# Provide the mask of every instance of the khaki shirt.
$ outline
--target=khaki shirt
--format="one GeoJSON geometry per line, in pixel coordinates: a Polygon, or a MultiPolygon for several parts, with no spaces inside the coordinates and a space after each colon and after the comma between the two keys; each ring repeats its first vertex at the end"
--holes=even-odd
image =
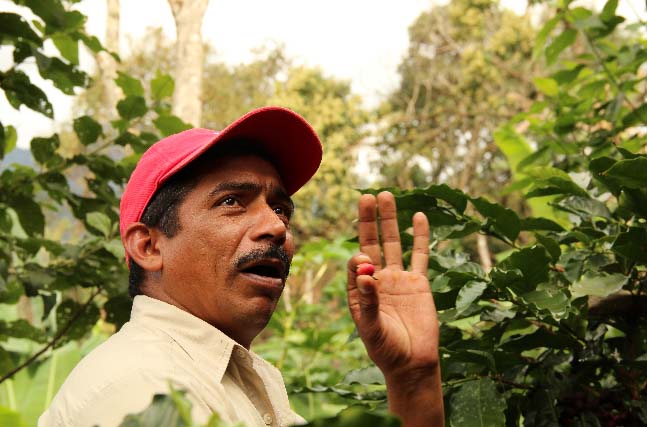
{"type": "Polygon", "coordinates": [[[137,296],[134,300],[130,321],[117,333],[81,360],[66,380],[45,413],[39,419],[38,427],[89,427],[95,425],[106,427],[118,426],[127,414],[140,412],[148,406],[156,393],[169,393],[169,382],[177,389],[186,390],[188,399],[193,403],[192,414],[195,422],[204,425],[212,413],[217,412],[224,421],[230,423],[242,421],[246,427],[286,426],[305,421],[290,409],[287,394],[280,372],[256,354],[248,351],[223,333],[204,321],[170,304],[144,296],[137,296]]]}

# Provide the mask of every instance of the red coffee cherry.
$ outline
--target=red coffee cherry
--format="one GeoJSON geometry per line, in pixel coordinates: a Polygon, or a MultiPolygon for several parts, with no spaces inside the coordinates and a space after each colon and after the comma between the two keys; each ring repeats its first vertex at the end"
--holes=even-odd
{"type": "Polygon", "coordinates": [[[367,275],[371,276],[375,273],[375,268],[372,264],[368,263],[363,263],[358,265],[357,270],[357,274],[360,275],[367,275]]]}

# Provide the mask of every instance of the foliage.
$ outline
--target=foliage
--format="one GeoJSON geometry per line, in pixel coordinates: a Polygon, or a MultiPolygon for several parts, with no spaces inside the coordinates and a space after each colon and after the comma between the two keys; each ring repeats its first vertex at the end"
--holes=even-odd
{"type": "MultiPolygon", "coordinates": [[[[119,116],[109,124],[101,124],[88,115],[78,116],[73,123],[73,136],[77,141],[73,150],[66,150],[61,135],[32,138],[31,154],[36,163],[34,167],[16,164],[3,165],[0,174],[0,324],[0,404],[5,412],[19,423],[33,425],[73,365],[87,349],[83,346],[98,320],[104,335],[122,325],[129,315],[131,301],[127,296],[127,275],[118,230],[119,195],[140,155],[150,144],[166,134],[184,129],[186,125],[170,114],[168,99],[173,90],[163,89],[171,77],[158,74],[144,91],[141,82],[122,72],[117,80],[124,96],[117,106],[119,116]],[[147,116],[155,126],[151,132],[132,132],[133,127],[147,116]],[[60,222],[82,231],[62,236],[55,231],[60,222]],[[43,386],[42,393],[33,392],[36,385],[43,386]]],[[[31,82],[27,69],[30,62],[35,62],[41,75],[64,93],[71,94],[87,85],[90,79],[78,68],[78,53],[81,43],[95,52],[103,50],[97,39],[84,33],[85,16],[70,8],[70,4],[59,0],[33,1],[18,2],[22,7],[19,13],[0,12],[0,41],[13,50],[13,64],[0,74],[1,91],[14,108],[25,106],[52,118],[52,107],[44,92],[31,82]],[[43,46],[52,41],[59,53],[51,57],[43,46]]],[[[14,148],[17,138],[16,128],[0,125],[0,160],[14,148]]]]}
{"type": "MultiPolygon", "coordinates": [[[[120,427],[155,427],[159,426],[176,427],[197,427],[192,419],[190,411],[191,404],[181,391],[171,390],[168,395],[155,395],[150,406],[140,413],[127,416],[120,427]]],[[[368,412],[366,406],[354,405],[341,411],[335,416],[317,419],[304,425],[304,427],[400,427],[400,422],[395,418],[386,414],[379,414],[368,412]]],[[[214,414],[203,427],[232,427],[231,425],[222,421],[217,414],[214,414]]],[[[233,427],[244,427],[238,422],[233,427]]]]}
{"type": "Polygon", "coordinates": [[[531,102],[535,91],[531,77],[538,72],[538,67],[531,61],[533,40],[535,32],[528,15],[521,16],[500,7],[498,0],[456,0],[442,6],[435,6],[420,15],[409,28],[409,49],[399,67],[400,86],[390,94],[387,102],[381,108],[376,144],[381,154],[378,163],[383,183],[404,188],[442,182],[465,191],[495,195],[502,182],[507,176],[507,168],[500,156],[493,141],[493,134],[497,127],[519,112],[524,111],[531,102]]]}
{"type": "MultiPolygon", "coordinates": [[[[551,207],[567,216],[566,224],[543,217],[522,217],[511,209],[439,184],[404,192],[394,188],[403,218],[420,209],[429,216],[436,244],[445,240],[454,241],[477,231],[506,243],[510,249],[496,255],[499,262],[488,273],[452,244],[432,255],[430,277],[441,320],[442,365],[448,426],[644,425],[647,421],[647,339],[646,314],[647,259],[644,255],[647,242],[647,195],[645,188],[645,141],[644,68],[647,52],[642,22],[621,30],[623,19],[615,14],[617,1],[609,0],[600,13],[561,0],[539,34],[535,53],[542,56],[551,74],[533,79],[540,99],[499,131],[497,141],[505,153],[526,152],[516,163],[511,191],[521,191],[525,200],[552,195],[551,207]]],[[[489,2],[471,2],[475,7],[489,2]]],[[[405,232],[402,241],[412,241],[405,232]]]]}

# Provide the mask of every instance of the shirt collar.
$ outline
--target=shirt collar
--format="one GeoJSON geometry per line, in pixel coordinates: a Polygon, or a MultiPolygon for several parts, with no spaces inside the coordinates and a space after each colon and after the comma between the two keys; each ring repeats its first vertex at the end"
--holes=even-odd
{"type": "MultiPolygon", "coordinates": [[[[141,324],[147,328],[161,330],[172,338],[185,352],[195,362],[201,366],[210,366],[216,378],[220,383],[231,359],[233,350],[242,351],[251,355],[247,350],[217,328],[190,313],[170,304],[144,295],[138,295],[134,299],[131,315],[131,322],[141,324]]],[[[252,355],[253,359],[257,360],[256,356],[252,355]]]]}

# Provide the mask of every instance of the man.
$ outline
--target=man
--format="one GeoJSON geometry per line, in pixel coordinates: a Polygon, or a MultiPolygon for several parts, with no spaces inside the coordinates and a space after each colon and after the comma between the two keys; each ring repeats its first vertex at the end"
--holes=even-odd
{"type": "MultiPolygon", "coordinates": [[[[321,162],[322,147],[313,129],[299,116],[284,108],[268,107],[250,112],[219,133],[197,128],[164,139],[152,146],[142,157],[128,183],[120,205],[120,230],[130,269],[130,291],[135,297],[129,323],[79,363],[39,421],[39,426],[117,426],[126,414],[139,412],[149,404],[154,394],[168,392],[170,385],[187,391],[195,421],[203,423],[216,411],[226,423],[242,421],[246,426],[287,426],[304,420],[291,411],[280,372],[249,350],[253,340],[267,324],[282,292],[295,248],[289,222],[294,208],[290,196],[311,178],[321,162]]],[[[390,193],[363,196],[359,200],[360,252],[348,262],[348,300],[351,314],[371,358],[385,375],[390,410],[408,427],[444,425],[438,354],[438,322],[426,275],[428,258],[429,228],[426,217],[420,212],[413,217],[414,243],[410,272],[403,269],[394,198],[390,193]],[[358,264],[373,263],[376,271],[374,277],[356,274],[358,264]],[[381,247],[377,223],[379,211],[381,247]]]]}

